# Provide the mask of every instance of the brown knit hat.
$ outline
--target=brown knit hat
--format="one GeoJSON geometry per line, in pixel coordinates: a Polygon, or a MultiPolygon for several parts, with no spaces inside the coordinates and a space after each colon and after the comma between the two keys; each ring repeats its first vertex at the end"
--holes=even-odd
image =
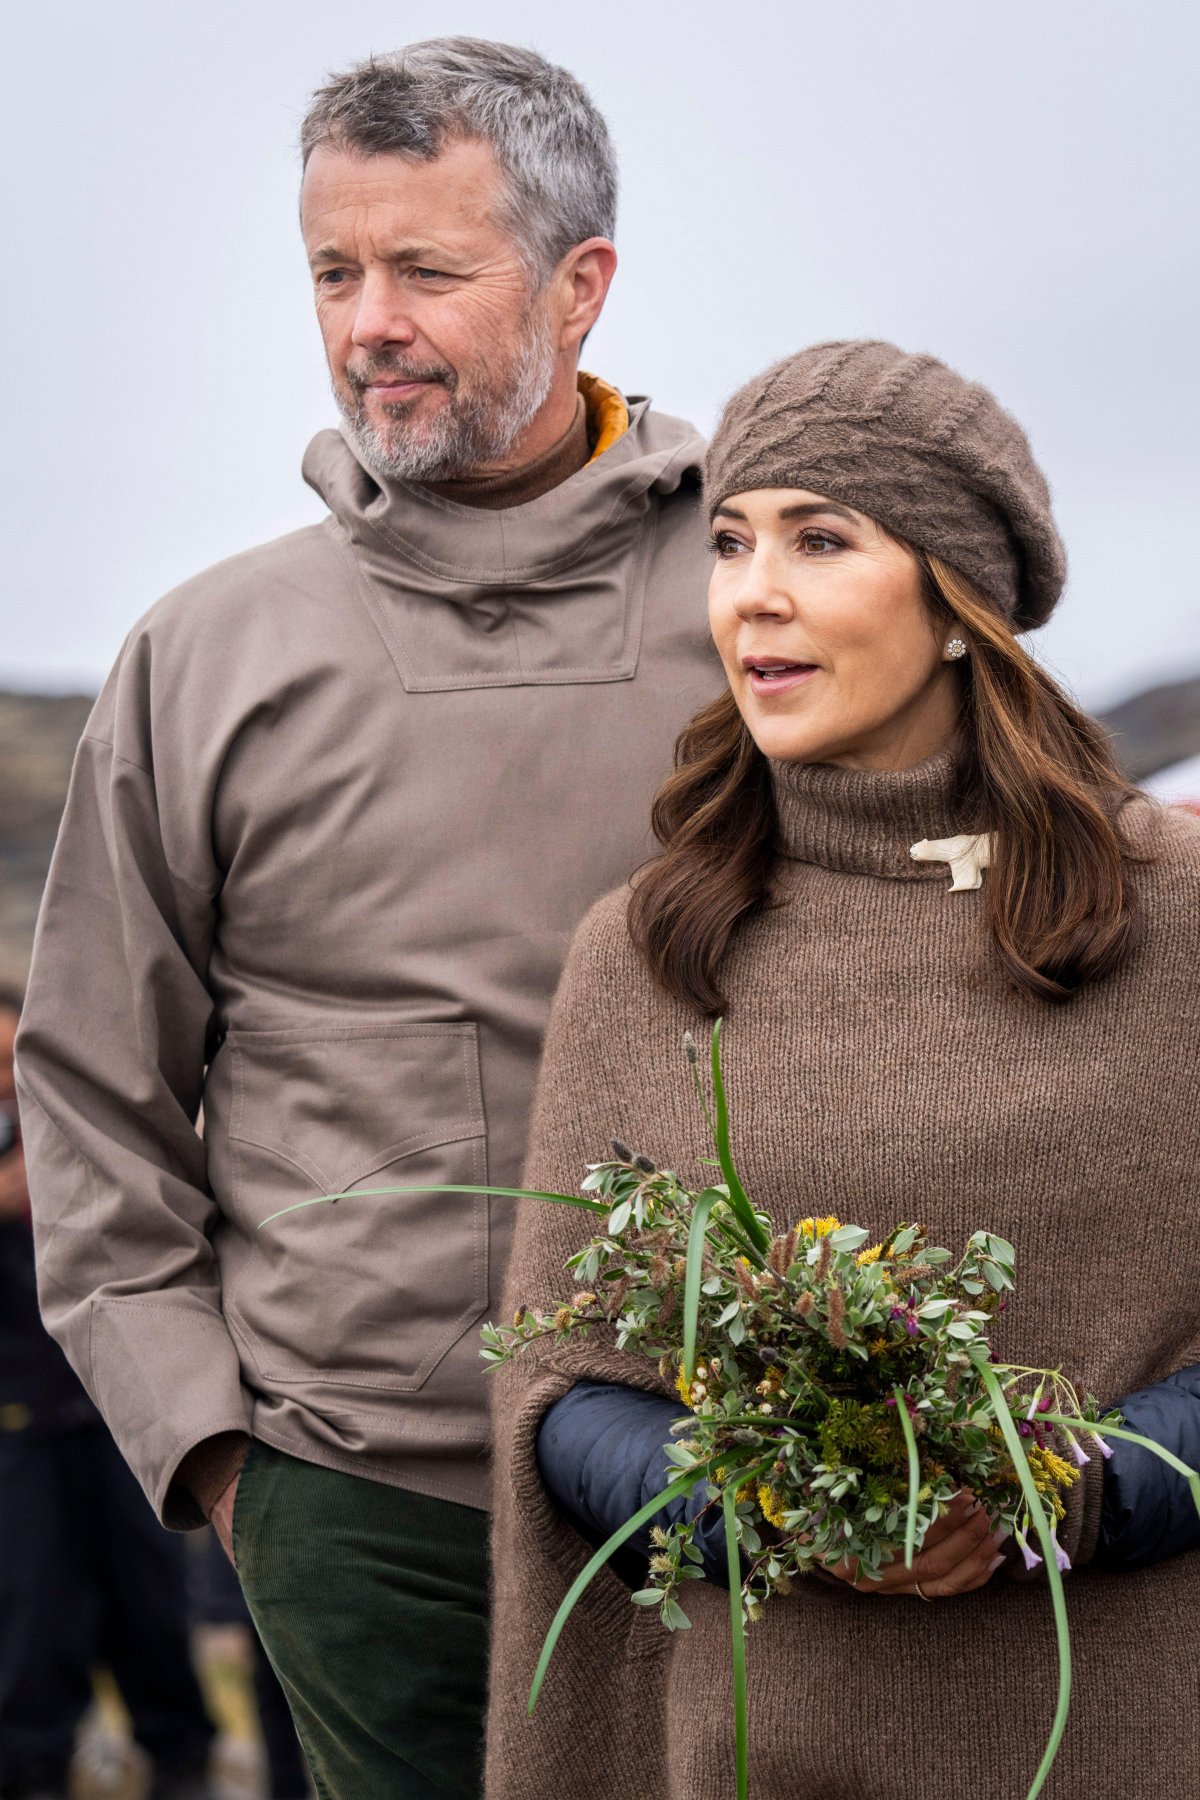
{"type": "Polygon", "coordinates": [[[705,489],[710,517],[730,495],[773,487],[803,488],[852,506],[914,546],[948,562],[994,603],[1019,632],[1044,624],[1061,594],[1066,574],[1065,553],[1051,514],[1048,487],[1022,430],[986,389],[965,379],[932,356],[909,354],[886,342],[864,340],[818,344],[774,365],[736,393],[724,410],[705,461],[705,489]]]}

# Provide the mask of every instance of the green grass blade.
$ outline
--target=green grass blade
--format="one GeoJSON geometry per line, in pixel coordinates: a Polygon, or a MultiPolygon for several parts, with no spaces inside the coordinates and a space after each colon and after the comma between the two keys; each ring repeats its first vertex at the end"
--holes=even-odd
{"type": "Polygon", "coordinates": [[[612,1534],[590,1559],[572,1584],[559,1607],[545,1639],[534,1676],[528,1703],[528,1712],[532,1714],[552,1655],[565,1624],[577,1601],[595,1576],[618,1548],[644,1524],[648,1523],[666,1505],[679,1495],[689,1492],[707,1472],[702,1468],[698,1471],[684,1474],[653,1498],[612,1534]]]}
{"type": "Polygon", "coordinates": [[[313,1206],[366,1196],[383,1196],[422,1193],[448,1193],[489,1195],[519,1199],[532,1199],[568,1205],[598,1214],[607,1214],[609,1207],[606,1202],[594,1201],[587,1197],[503,1187],[448,1184],[364,1188],[312,1197],[280,1209],[260,1222],[259,1229],[288,1214],[313,1206]]]}
{"type": "Polygon", "coordinates": [[[1025,1800],[1034,1800],[1041,1793],[1059,1749],[1068,1714],[1071,1688],[1071,1658],[1069,1630],[1062,1576],[1057,1566],[1054,1538],[1031,1473],[1022,1442],[998,1379],[988,1362],[981,1358],[974,1363],[986,1388],[993,1412],[1019,1477],[1024,1495],[1040,1541],[1052,1598],[1059,1654],[1059,1684],[1056,1708],[1049,1741],[1025,1800]]]}
{"type": "Polygon", "coordinates": [[[730,1600],[731,1648],[734,1694],[736,1781],[737,1800],[748,1800],[748,1749],[746,1665],[741,1566],[736,1526],[736,1506],[738,1482],[727,1483],[722,1495],[730,1600]]]}
{"type": "Polygon", "coordinates": [[[697,1197],[690,1222],[687,1248],[683,1316],[683,1378],[690,1383],[694,1370],[703,1256],[705,1246],[707,1222],[713,1206],[721,1197],[715,1189],[707,1189],[697,1197]]]}
{"type": "Polygon", "coordinates": [[[713,1027],[711,1053],[713,1090],[716,1115],[716,1145],[718,1157],[732,1207],[743,1230],[760,1253],[765,1253],[769,1247],[769,1240],[755,1213],[751,1202],[742,1184],[733,1161],[730,1146],[728,1108],[721,1067],[720,1040],[723,1021],[718,1018],[713,1027]]]}
{"type": "Polygon", "coordinates": [[[920,1484],[920,1464],[914,1429],[906,1402],[904,1390],[897,1385],[893,1391],[905,1440],[908,1463],[908,1496],[906,1514],[905,1543],[905,1567],[911,1569],[915,1551],[915,1539],[918,1499],[920,1484]]]}
{"type": "Polygon", "coordinates": [[[1114,1437],[1137,1443],[1145,1449],[1151,1451],[1186,1480],[1198,1513],[1200,1515],[1200,1474],[1171,1452],[1147,1437],[1126,1427],[1080,1425],[1079,1420],[1061,1415],[1047,1414],[1041,1416],[1045,1422],[1066,1428],[1081,1436],[1099,1435],[1105,1438],[1114,1437]]]}

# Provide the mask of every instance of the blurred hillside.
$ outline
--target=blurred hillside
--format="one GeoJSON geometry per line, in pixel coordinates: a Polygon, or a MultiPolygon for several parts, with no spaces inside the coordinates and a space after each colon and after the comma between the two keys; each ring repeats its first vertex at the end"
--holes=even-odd
{"type": "Polygon", "coordinates": [[[52,697],[0,692],[0,983],[22,985],[27,972],[36,914],[66,793],[72,758],[93,703],[90,696],[52,697]]]}
{"type": "MultiPolygon", "coordinates": [[[[73,754],[92,705],[90,696],[51,697],[0,691],[0,983],[22,983],[27,971],[36,914],[63,805],[73,754]]],[[[1112,733],[1118,756],[1129,778],[1140,782],[1160,771],[1200,755],[1200,676],[1142,692],[1101,716],[1112,733]]]]}
{"type": "Polygon", "coordinates": [[[1200,755],[1200,677],[1144,691],[1101,715],[1112,735],[1118,756],[1129,779],[1140,782],[1161,770],[1200,755]]]}

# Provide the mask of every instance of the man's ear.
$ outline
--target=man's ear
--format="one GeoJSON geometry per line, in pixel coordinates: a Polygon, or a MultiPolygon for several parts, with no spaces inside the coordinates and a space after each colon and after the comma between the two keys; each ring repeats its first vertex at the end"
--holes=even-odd
{"type": "Polygon", "coordinates": [[[576,350],[598,320],[617,267],[617,252],[610,240],[594,237],[574,247],[563,260],[552,280],[558,288],[562,310],[559,329],[559,349],[576,350]]]}

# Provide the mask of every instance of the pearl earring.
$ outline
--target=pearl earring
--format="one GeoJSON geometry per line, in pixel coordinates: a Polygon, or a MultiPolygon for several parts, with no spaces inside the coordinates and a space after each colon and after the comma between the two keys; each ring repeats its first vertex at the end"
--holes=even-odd
{"type": "Polygon", "coordinates": [[[959,660],[968,653],[968,645],[962,638],[956,636],[948,641],[945,647],[944,654],[944,660],[959,660]]]}

